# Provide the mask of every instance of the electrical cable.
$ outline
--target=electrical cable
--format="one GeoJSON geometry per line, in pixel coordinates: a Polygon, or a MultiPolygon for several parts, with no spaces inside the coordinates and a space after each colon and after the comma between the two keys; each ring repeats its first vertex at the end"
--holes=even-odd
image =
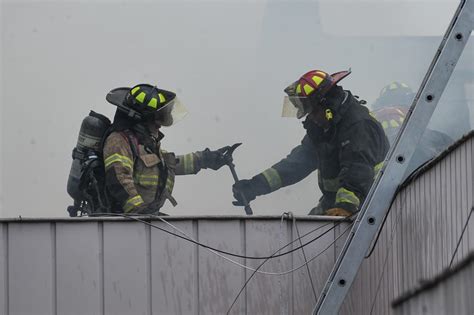
{"type": "MultiPolygon", "coordinates": [[[[317,296],[311,273],[309,267],[309,266],[304,248],[302,248],[302,252],[303,256],[306,266],[310,282],[313,292],[316,301],[317,303],[317,296]]],[[[288,216],[293,219],[293,224],[297,234],[298,240],[299,238],[300,245],[302,245],[302,243],[298,227],[296,223],[296,219],[291,211],[289,213],[288,211],[288,216]]]]}
{"type": "Polygon", "coordinates": [[[474,207],[472,207],[469,214],[464,226],[461,234],[458,240],[455,250],[453,254],[448,268],[452,268],[451,267],[454,261],[454,259],[457,253],[458,249],[463,237],[465,231],[469,222],[471,216],[474,211],[474,207]]]}
{"type": "MultiPolygon", "coordinates": [[[[279,302],[280,310],[280,315],[284,315],[285,313],[282,309],[285,305],[285,303],[283,303],[283,294],[282,277],[277,277],[278,284],[279,288],[279,298],[280,304],[279,302]]],[[[283,224],[284,218],[287,216],[287,212],[283,212],[280,219],[280,232],[278,236],[279,243],[280,249],[282,246],[283,224]]],[[[280,268],[279,268],[281,271],[282,267],[282,260],[284,259],[278,259],[278,264],[280,268]]],[[[288,310],[286,310],[286,315],[287,313],[288,315],[288,310]]]]}
{"type": "MultiPolygon", "coordinates": [[[[255,271],[260,274],[276,276],[280,276],[288,274],[296,271],[302,268],[306,265],[313,261],[317,257],[313,257],[309,260],[303,264],[295,268],[286,271],[276,272],[268,272],[257,270],[251,267],[244,265],[229,258],[209,248],[205,248],[208,250],[218,256],[226,260],[243,268],[251,271],[255,271]]],[[[155,216],[159,219],[163,221],[163,222],[191,239],[186,233],[177,227],[158,216],[155,216]]],[[[348,229],[347,229],[333,241],[328,245],[333,245],[348,229]]],[[[308,233],[300,237],[302,238],[308,234],[308,233]]],[[[327,231],[334,230],[332,228],[327,231]]],[[[348,226],[352,226],[352,222],[351,224],[348,226]]],[[[283,246],[280,250],[284,248],[283,246]]],[[[151,226],[155,227],[154,225],[151,226]]]]}
{"type": "MultiPolygon", "coordinates": [[[[167,233],[188,241],[204,248],[208,248],[220,253],[240,258],[260,260],[266,259],[270,259],[280,257],[291,253],[300,249],[305,246],[310,244],[317,240],[320,236],[317,237],[303,244],[303,245],[290,250],[279,254],[275,254],[271,256],[248,256],[232,253],[222,250],[213,247],[199,242],[194,240],[187,237],[182,236],[159,227],[152,224],[148,222],[130,215],[119,213],[98,213],[95,215],[108,216],[118,216],[131,219],[153,227],[167,233]]],[[[327,226],[333,224],[330,222],[313,230],[303,235],[303,237],[312,233],[327,226]]],[[[284,246],[277,251],[278,252],[299,240],[296,239],[289,243],[284,246]]],[[[340,223],[338,222],[325,233],[329,232],[337,226],[340,223]]],[[[159,216],[149,215],[145,215],[149,218],[160,218],[159,216]]]]}
{"type": "MultiPolygon", "coordinates": [[[[251,271],[257,271],[257,273],[266,275],[279,276],[288,274],[298,270],[302,268],[309,263],[315,259],[315,257],[312,258],[304,264],[292,269],[286,271],[274,272],[269,272],[257,270],[253,268],[240,263],[217,252],[210,248],[205,248],[214,254],[238,266],[251,271]]],[[[178,231],[187,237],[191,239],[186,233],[177,227],[165,220],[158,216],[155,216],[159,219],[172,228],[178,231]]],[[[342,236],[338,236],[334,241],[329,244],[332,245],[342,236]]],[[[151,226],[156,228],[155,224],[151,226]]],[[[307,235],[308,234],[301,236],[301,238],[307,235]]],[[[286,247],[281,247],[280,250],[284,248],[286,247]]],[[[332,228],[328,230],[329,232],[332,228]]],[[[344,231],[343,235],[346,232],[344,231]]]]}
{"type": "MultiPolygon", "coordinates": [[[[233,306],[236,302],[243,291],[252,278],[263,265],[271,258],[279,252],[279,250],[278,250],[271,256],[263,261],[257,268],[250,276],[246,281],[229,308],[226,314],[228,315],[230,312],[233,306]]],[[[309,261],[308,262],[308,263],[315,259],[321,255],[334,244],[332,243],[331,243],[319,253],[309,261]]],[[[320,235],[321,236],[325,235],[328,231],[330,231],[340,224],[341,224],[341,220],[340,222],[335,223],[333,228],[332,228],[320,235]]],[[[334,242],[340,237],[348,230],[352,227],[354,223],[352,222],[346,230],[337,238],[336,238],[334,242]]],[[[357,212],[350,217],[352,218],[357,212]]],[[[305,264],[302,266],[300,266],[300,268],[304,266],[305,264]]]]}

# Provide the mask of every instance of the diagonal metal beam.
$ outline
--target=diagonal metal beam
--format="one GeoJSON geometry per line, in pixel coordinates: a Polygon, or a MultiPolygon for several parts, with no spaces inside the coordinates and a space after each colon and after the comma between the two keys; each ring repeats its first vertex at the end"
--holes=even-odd
{"type": "Polygon", "coordinates": [[[364,203],[353,227],[347,239],[314,309],[312,314],[337,314],[349,290],[373,239],[382,222],[399,185],[400,185],[409,162],[448,82],[474,27],[474,0],[463,0],[458,7],[419,89],[399,134],[387,156],[385,165],[373,185],[364,203]]]}

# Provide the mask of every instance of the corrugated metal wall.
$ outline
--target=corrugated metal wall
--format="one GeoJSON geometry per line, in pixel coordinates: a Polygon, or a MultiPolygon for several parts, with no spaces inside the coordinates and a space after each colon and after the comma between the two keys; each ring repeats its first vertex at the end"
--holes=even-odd
{"type": "Polygon", "coordinates": [[[418,289],[405,298],[401,303],[396,305],[395,310],[396,315],[438,314],[464,314],[469,315],[474,314],[474,301],[473,297],[474,287],[474,255],[471,255],[469,259],[462,263],[463,266],[452,272],[448,271],[437,278],[424,284],[418,289]]]}
{"type": "MultiPolygon", "coordinates": [[[[65,314],[77,315],[82,314],[225,314],[240,289],[251,273],[197,246],[141,223],[114,219],[85,219],[0,221],[0,281],[0,314],[20,315],[65,314]]],[[[280,217],[170,218],[170,222],[201,242],[231,252],[258,256],[267,255],[297,237],[292,221],[285,221],[280,229],[280,217]]],[[[311,286],[306,267],[284,276],[256,275],[233,308],[231,314],[309,314],[316,301],[311,286]]],[[[335,221],[304,217],[297,219],[297,227],[302,235],[320,226],[318,231],[304,238],[304,243],[332,228],[327,234],[307,247],[305,253],[309,259],[329,246],[322,256],[310,263],[310,268],[317,293],[321,290],[335,260],[335,246],[330,244],[335,240],[335,221]]],[[[294,268],[305,262],[301,250],[268,262],[262,271],[280,271],[294,268]]],[[[262,261],[237,259],[238,262],[255,267],[262,261]]],[[[159,221],[152,221],[159,227],[171,229],[159,221]]],[[[336,228],[347,227],[348,223],[342,223],[336,228]]],[[[285,250],[299,246],[297,242],[285,250]]]]}
{"type": "MultiPolygon", "coordinates": [[[[416,285],[420,279],[426,279],[435,276],[449,265],[468,215],[474,205],[474,137],[471,137],[463,143],[406,187],[398,194],[393,204],[372,255],[364,261],[340,313],[345,314],[389,314],[393,312],[390,306],[392,300],[416,285]]],[[[474,218],[472,216],[455,258],[454,263],[466,256],[468,252],[474,250],[474,218]]]]}
{"type": "MultiPolygon", "coordinates": [[[[228,262],[204,249],[141,223],[114,219],[90,219],[12,220],[0,220],[0,279],[0,314],[62,314],[225,314],[237,294],[251,272],[228,262]]],[[[401,191],[394,202],[373,253],[363,264],[342,309],[342,314],[388,314],[393,312],[390,306],[393,299],[416,285],[419,279],[433,277],[449,265],[456,245],[469,212],[473,206],[474,183],[474,138],[471,137],[401,191]]],[[[296,230],[290,220],[280,225],[280,217],[236,217],[167,218],[177,227],[201,242],[225,250],[246,255],[264,256],[296,238],[296,230]]],[[[295,272],[283,276],[258,275],[252,280],[232,310],[231,314],[310,314],[316,301],[306,268],[302,268],[295,272]]],[[[301,235],[320,226],[318,231],[303,239],[303,243],[316,235],[332,229],[320,239],[305,248],[308,260],[327,248],[322,256],[309,264],[317,296],[323,286],[344,240],[340,238],[335,244],[331,243],[346,230],[349,224],[307,216],[296,219],[301,235]]],[[[294,268],[304,262],[302,251],[269,261],[263,271],[280,271],[294,268]]],[[[474,220],[471,220],[460,246],[455,262],[474,249],[474,220]]],[[[255,268],[260,261],[236,259],[241,263],[255,268]]],[[[159,227],[168,228],[163,222],[153,221],[159,227]]]]}

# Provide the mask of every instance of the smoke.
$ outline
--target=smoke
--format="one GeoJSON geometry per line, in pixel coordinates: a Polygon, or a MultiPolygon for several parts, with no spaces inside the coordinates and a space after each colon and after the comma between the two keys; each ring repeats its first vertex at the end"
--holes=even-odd
{"type": "MultiPolygon", "coordinates": [[[[334,72],[351,68],[353,72],[341,85],[372,104],[383,86],[394,80],[402,81],[417,89],[440,42],[442,34],[455,10],[457,2],[447,1],[436,4],[420,1],[406,2],[400,7],[394,2],[365,1],[355,15],[356,5],[349,3],[320,1],[67,1],[6,1],[1,4],[2,97],[0,138],[1,152],[0,212],[4,216],[65,216],[67,206],[72,202],[66,191],[66,182],[81,121],[91,108],[112,118],[115,108],[104,100],[107,92],[115,87],[149,83],[176,92],[191,113],[182,121],[165,130],[164,149],[180,154],[243,142],[234,154],[237,173],[242,178],[249,178],[277,162],[302,140],[305,132],[299,121],[280,117],[284,88],[308,70],[317,69],[334,72]],[[437,20],[418,18],[424,16],[437,16],[437,20]],[[399,7],[394,14],[386,14],[395,7],[399,7]]],[[[171,214],[244,214],[243,209],[232,206],[232,176],[226,167],[217,172],[203,170],[198,176],[177,177],[175,191],[178,206],[165,205],[164,212],[171,214]]],[[[431,124],[456,138],[470,128],[468,105],[472,107],[472,96],[466,96],[466,86],[472,83],[472,42],[457,67],[464,72],[454,74],[449,92],[443,100],[444,107],[431,124]],[[454,100],[464,120],[461,127],[447,105],[454,100]]],[[[258,199],[252,205],[256,214],[279,214],[284,210],[303,215],[317,204],[320,194],[315,173],[299,183],[258,199]]]]}

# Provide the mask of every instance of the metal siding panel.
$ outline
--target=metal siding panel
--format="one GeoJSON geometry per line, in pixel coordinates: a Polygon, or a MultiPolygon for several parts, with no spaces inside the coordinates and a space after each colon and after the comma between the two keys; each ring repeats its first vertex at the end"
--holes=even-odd
{"type": "MultiPolygon", "coordinates": [[[[456,165],[456,156],[455,151],[449,155],[451,164],[451,169],[450,176],[451,180],[450,199],[451,203],[450,206],[452,234],[451,235],[451,245],[452,247],[449,253],[451,259],[454,252],[456,244],[459,235],[459,220],[457,204],[457,189],[456,184],[457,180],[456,165]]],[[[455,258],[454,262],[458,261],[455,258]]]]}
{"type": "Polygon", "coordinates": [[[149,279],[147,243],[147,231],[148,227],[141,223],[127,222],[104,222],[104,300],[105,314],[121,315],[130,314],[139,314],[148,315],[149,311],[149,302],[148,297],[149,279]]]}
{"type": "MultiPolygon", "coordinates": [[[[244,272],[242,268],[226,261],[222,258],[218,257],[206,250],[199,248],[198,267],[199,265],[199,314],[222,314],[226,313],[244,283],[244,272]]],[[[198,231],[199,241],[210,246],[235,253],[245,253],[244,245],[241,237],[243,232],[241,226],[240,221],[234,220],[216,223],[210,220],[203,220],[198,222],[198,231]]],[[[231,314],[240,314],[245,313],[245,293],[242,293],[235,305],[233,306],[231,314]]],[[[258,245],[259,250],[254,255],[262,255],[268,253],[268,248],[261,243],[259,238],[250,240],[258,245]]],[[[242,264],[244,263],[243,259],[235,258],[231,258],[242,264]]],[[[248,285],[252,286],[252,282],[248,285]]]]}
{"type": "MultiPolygon", "coordinates": [[[[419,279],[431,277],[443,270],[448,265],[466,219],[467,208],[471,208],[473,201],[473,139],[451,153],[432,168],[427,171],[407,187],[402,190],[396,198],[377,245],[380,249],[376,249],[370,259],[363,262],[350,293],[347,299],[365,301],[358,303],[349,303],[355,306],[354,314],[370,314],[370,305],[376,291],[376,284],[382,271],[384,273],[380,290],[377,296],[373,314],[386,313],[392,312],[389,306],[390,300],[416,285],[419,279]],[[381,270],[387,248],[391,246],[385,271],[381,270]],[[395,238],[390,246],[390,233],[399,220],[395,238]],[[399,210],[399,219],[394,213],[399,210]]],[[[469,229],[465,234],[462,242],[463,250],[459,252],[456,261],[463,257],[474,245],[474,221],[472,216],[469,229]]],[[[347,314],[349,302],[345,301],[342,314],[347,314]]],[[[439,308],[433,308],[434,312],[439,312],[439,308]]],[[[416,309],[423,310],[416,305],[416,309]]]]}
{"type": "MultiPolygon", "coordinates": [[[[286,275],[277,277],[270,277],[266,275],[256,274],[247,287],[247,314],[277,314],[281,313],[288,314],[290,305],[288,297],[290,294],[288,284],[291,280],[290,275],[286,275]]],[[[256,222],[254,221],[246,221],[246,246],[248,255],[259,255],[276,252],[276,250],[289,242],[288,224],[285,220],[280,230],[280,224],[265,220],[256,222]]],[[[287,255],[280,258],[272,259],[265,263],[262,269],[268,271],[279,271],[291,269],[291,256],[287,255]]],[[[248,261],[249,265],[255,268],[262,262],[254,261],[248,261]]],[[[287,250],[294,247],[288,247],[287,250]]]]}
{"type": "Polygon", "coordinates": [[[54,290],[53,277],[53,249],[51,227],[51,223],[9,223],[8,247],[9,251],[8,259],[9,273],[9,310],[10,314],[32,315],[45,314],[54,314],[55,309],[53,292],[54,290]]]}
{"type": "Polygon", "coordinates": [[[395,296],[399,294],[402,290],[401,285],[402,287],[402,272],[401,274],[402,266],[401,256],[400,254],[402,251],[402,238],[403,234],[401,233],[402,229],[401,226],[402,214],[401,199],[402,193],[397,196],[395,203],[395,209],[393,209],[393,205],[391,211],[396,210],[396,215],[394,212],[395,223],[393,223],[397,225],[396,230],[395,239],[396,237],[396,243],[394,247],[396,251],[396,254],[394,254],[394,264],[395,268],[394,272],[396,281],[395,288],[395,296]]]}
{"type": "MultiPolygon", "coordinates": [[[[464,216],[465,209],[462,208],[462,190],[461,183],[462,179],[461,168],[461,153],[462,147],[460,147],[455,150],[453,155],[455,167],[455,197],[454,195],[455,202],[454,206],[456,223],[456,228],[454,248],[456,248],[458,240],[460,239],[465,215],[464,216]]],[[[462,247],[459,247],[456,256],[456,261],[459,261],[463,254],[462,247]]],[[[454,256],[454,251],[452,253],[454,256]]]]}
{"type": "MultiPolygon", "coordinates": [[[[198,297],[197,280],[197,246],[185,240],[176,237],[159,230],[151,228],[151,264],[152,284],[151,297],[153,314],[197,314],[198,297]]],[[[172,222],[173,225],[194,239],[196,234],[193,227],[193,221],[187,219],[186,221],[172,222]]],[[[179,231],[173,229],[161,222],[154,222],[153,224],[162,228],[172,231],[177,234],[182,235],[179,231]]]]}
{"type": "Polygon", "coordinates": [[[101,314],[101,292],[100,265],[99,230],[97,222],[68,223],[59,221],[56,225],[56,243],[57,249],[56,253],[57,265],[57,306],[58,314],[84,315],[101,314]]]}
{"type": "MultiPolygon", "coordinates": [[[[363,276],[364,270],[361,268],[356,275],[350,293],[346,298],[340,309],[339,314],[343,315],[348,314],[354,314],[361,308],[359,296],[357,296],[358,288],[362,287],[361,286],[361,280],[360,280],[363,276]]],[[[336,260],[340,253],[349,233],[350,233],[350,229],[346,231],[347,226],[335,225],[334,230],[334,239],[338,238],[343,232],[345,235],[336,240],[334,250],[335,254],[334,261],[336,260]]]]}
{"type": "MultiPolygon", "coordinates": [[[[464,180],[463,185],[465,187],[464,192],[464,206],[463,210],[465,211],[465,220],[467,220],[472,207],[474,207],[473,197],[473,193],[472,188],[474,180],[473,173],[473,165],[470,153],[473,141],[469,141],[465,147],[463,158],[464,158],[465,171],[463,173],[464,180]]],[[[471,249],[470,246],[470,236],[474,237],[473,231],[469,231],[469,224],[472,222],[468,222],[468,226],[465,233],[463,240],[463,250],[464,256],[468,254],[471,249]]],[[[470,220],[474,221],[474,218],[471,216],[470,220]]]]}
{"type": "MultiPolygon", "coordinates": [[[[468,147],[467,154],[468,152],[467,161],[468,168],[466,172],[470,174],[467,179],[468,181],[469,193],[468,196],[468,203],[472,209],[474,206],[474,139],[472,139],[467,143],[468,147]]],[[[470,251],[474,249],[474,218],[471,216],[467,233],[468,233],[468,246],[470,251]]]]}
{"type": "MultiPolygon", "coordinates": [[[[325,250],[325,252],[308,264],[311,276],[317,297],[322,289],[334,263],[334,245],[330,244],[334,242],[334,237],[335,233],[330,232],[308,246],[304,247],[304,252],[308,261],[325,250]]],[[[292,314],[310,314],[314,305],[317,301],[314,295],[307,268],[303,267],[292,274],[293,292],[293,303],[292,314]]],[[[335,225],[330,222],[318,222],[296,221],[297,227],[301,236],[319,227],[319,229],[305,237],[301,240],[303,244],[320,235],[335,225]]],[[[301,249],[293,253],[293,261],[292,268],[298,267],[304,264],[305,260],[301,249]]],[[[296,240],[299,236],[293,227],[293,239],[296,240]]],[[[301,245],[299,241],[293,243],[293,247],[297,247],[301,245]]]]}
{"type": "Polygon", "coordinates": [[[7,242],[8,238],[8,223],[1,223],[0,226],[0,309],[2,314],[8,314],[8,255],[8,246],[7,242]]]}
{"type": "Polygon", "coordinates": [[[435,231],[435,242],[436,246],[434,246],[433,255],[432,259],[435,265],[433,272],[433,276],[437,271],[442,269],[442,261],[443,257],[442,252],[442,244],[443,240],[441,228],[443,221],[442,217],[441,194],[441,175],[440,167],[435,167],[433,171],[433,177],[431,181],[432,186],[431,197],[434,202],[434,206],[436,210],[435,213],[436,216],[434,222],[433,231],[435,231]]]}
{"type": "MultiPolygon", "coordinates": [[[[459,181],[460,193],[461,198],[459,204],[459,210],[461,213],[461,234],[471,208],[468,204],[467,189],[467,184],[466,180],[468,176],[466,170],[467,172],[467,163],[466,156],[467,146],[463,146],[459,148],[460,166],[460,176],[458,180],[459,181]]],[[[467,236],[466,231],[463,236],[460,246],[459,250],[462,257],[464,257],[468,252],[468,247],[467,236]]]]}

